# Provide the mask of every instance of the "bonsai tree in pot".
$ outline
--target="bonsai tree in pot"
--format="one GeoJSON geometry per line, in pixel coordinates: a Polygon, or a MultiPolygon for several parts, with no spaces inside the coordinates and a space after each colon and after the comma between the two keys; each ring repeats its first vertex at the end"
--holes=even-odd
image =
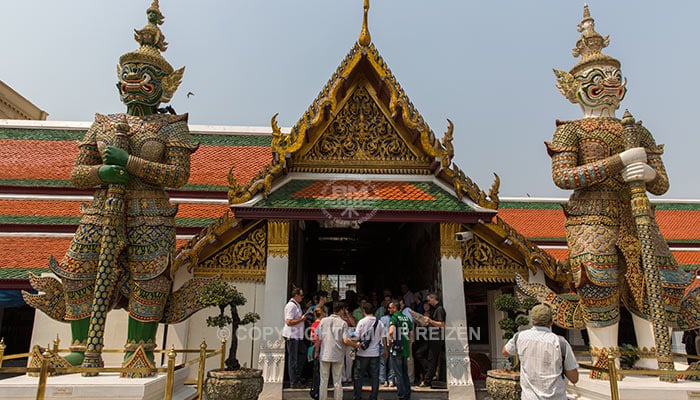
{"type": "MultiPolygon", "coordinates": [[[[538,303],[536,299],[529,297],[525,297],[521,300],[509,293],[504,293],[497,297],[494,302],[495,308],[500,311],[506,313],[506,316],[498,322],[500,328],[504,331],[503,335],[503,339],[507,341],[512,338],[521,326],[528,325],[530,321],[527,315],[528,311],[538,303]]],[[[519,366],[517,362],[512,364],[506,360],[506,367],[501,370],[491,370],[487,371],[486,388],[492,399],[497,400],[515,400],[521,398],[521,389],[519,381],[519,366]]]]}
{"type": "Polygon", "coordinates": [[[237,332],[239,327],[259,320],[260,316],[256,313],[248,312],[241,318],[236,307],[245,305],[247,301],[244,295],[227,282],[221,280],[209,286],[199,294],[199,299],[204,306],[217,306],[220,311],[219,315],[208,317],[206,321],[207,325],[221,329],[231,325],[231,344],[225,364],[226,368],[222,370],[209,371],[205,384],[205,391],[208,399],[212,400],[219,399],[233,399],[246,400],[257,399],[263,385],[262,371],[242,368],[237,358],[238,339],[237,332]],[[230,315],[226,314],[226,308],[230,308],[230,315]]]}
{"type": "Polygon", "coordinates": [[[237,358],[237,349],[238,345],[237,330],[241,326],[258,321],[260,317],[257,313],[247,312],[241,320],[238,312],[237,307],[245,305],[247,301],[244,295],[233,286],[222,280],[215,284],[207,286],[200,295],[200,301],[205,306],[215,306],[219,308],[220,312],[218,316],[211,316],[206,319],[207,326],[214,327],[221,329],[231,324],[231,345],[227,359],[225,360],[226,370],[231,371],[242,369],[237,358]],[[226,307],[230,307],[231,314],[227,316],[226,311],[226,307]]]}
{"type": "Polygon", "coordinates": [[[529,324],[529,319],[527,315],[530,310],[539,302],[534,298],[530,297],[524,297],[521,301],[514,295],[507,293],[503,293],[496,298],[494,304],[496,309],[506,313],[506,316],[498,322],[500,327],[504,332],[503,339],[508,340],[512,338],[521,326],[525,326],[529,324]]]}

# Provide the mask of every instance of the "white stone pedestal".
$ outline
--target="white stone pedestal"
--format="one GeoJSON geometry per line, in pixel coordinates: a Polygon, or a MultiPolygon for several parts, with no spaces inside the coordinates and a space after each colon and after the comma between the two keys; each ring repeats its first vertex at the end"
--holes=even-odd
{"type": "MultiPolygon", "coordinates": [[[[163,400],[165,392],[166,375],[162,374],[149,378],[120,378],[118,373],[102,373],[95,377],[83,377],[77,374],[54,376],[48,378],[45,395],[45,400],[63,400],[67,399],[96,400],[114,399],[119,400],[163,400]]],[[[39,378],[24,375],[0,380],[0,399],[23,400],[32,400],[36,399],[39,378]]],[[[175,379],[173,391],[173,400],[189,400],[196,398],[196,391],[194,387],[183,385],[188,373],[188,368],[184,368],[175,372],[175,379]]]]}
{"type": "MultiPolygon", "coordinates": [[[[618,391],[620,400],[695,400],[700,399],[700,381],[679,381],[675,383],[660,382],[657,376],[624,376],[623,380],[618,382],[618,391]]],[[[589,370],[579,369],[580,378],[577,385],[567,384],[567,398],[578,400],[606,400],[611,398],[610,385],[608,381],[589,379],[589,370]]]]}

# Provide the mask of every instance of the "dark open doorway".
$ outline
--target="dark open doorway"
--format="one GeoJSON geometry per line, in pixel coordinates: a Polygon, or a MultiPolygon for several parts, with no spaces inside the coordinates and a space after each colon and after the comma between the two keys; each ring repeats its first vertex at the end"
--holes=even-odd
{"type": "Polygon", "coordinates": [[[304,221],[293,223],[290,247],[290,285],[300,286],[309,294],[319,291],[318,282],[319,275],[336,275],[355,276],[356,280],[351,288],[359,294],[381,293],[386,288],[396,295],[400,294],[399,288],[401,283],[406,283],[412,291],[440,291],[440,240],[439,223],[369,222],[356,225],[340,226],[336,223],[325,221],[304,221]]]}

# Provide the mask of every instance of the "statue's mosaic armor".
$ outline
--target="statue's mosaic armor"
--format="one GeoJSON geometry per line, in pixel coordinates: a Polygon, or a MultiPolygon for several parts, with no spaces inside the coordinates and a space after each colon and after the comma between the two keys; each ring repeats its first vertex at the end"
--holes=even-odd
{"type": "Polygon", "coordinates": [[[97,114],[94,122],[79,145],[79,154],[71,175],[71,181],[78,188],[98,187],[91,203],[83,206],[81,223],[64,258],[54,272],[63,279],[66,298],[66,320],[76,321],[90,316],[94,295],[94,288],[100,252],[103,227],[109,223],[109,215],[105,215],[108,187],[99,180],[97,170],[102,163],[101,152],[107,145],[115,145],[116,125],[126,119],[130,127],[128,134],[129,161],[126,168],[132,177],[125,188],[125,216],[127,247],[118,259],[117,274],[117,289],[107,305],[107,310],[116,306],[126,307],[131,317],[142,322],[156,322],[161,319],[164,305],[171,288],[170,265],[174,253],[176,205],[171,205],[164,187],[179,187],[185,184],[189,176],[190,154],[198,146],[190,144],[187,115],[179,116],[159,114],[141,117],[118,114],[104,116],[97,114]]]}
{"type": "MultiPolygon", "coordinates": [[[[574,121],[558,122],[552,142],[546,145],[552,160],[552,173],[554,181],[560,188],[575,190],[565,208],[567,241],[569,249],[569,261],[575,285],[583,307],[584,318],[589,326],[608,326],[618,322],[620,295],[630,311],[645,318],[650,316],[643,274],[640,263],[640,246],[630,204],[630,193],[620,174],[623,166],[618,154],[624,149],[622,124],[617,118],[586,118],[574,121]]],[[[659,272],[669,322],[673,327],[684,289],[692,279],[691,274],[679,269],[651,214],[657,268],[659,272]]],[[[661,157],[663,146],[657,146],[650,132],[640,125],[641,146],[646,149],[648,165],[656,170],[656,178],[646,185],[648,192],[657,195],[663,194],[668,188],[668,179],[661,157]]]]}

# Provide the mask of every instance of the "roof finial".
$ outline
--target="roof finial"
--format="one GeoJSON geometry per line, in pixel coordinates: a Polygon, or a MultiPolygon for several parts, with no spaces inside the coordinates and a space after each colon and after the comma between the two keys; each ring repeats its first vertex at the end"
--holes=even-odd
{"type": "Polygon", "coordinates": [[[359,38],[359,44],[362,46],[369,46],[371,42],[371,37],[368,28],[368,13],[370,5],[369,4],[369,0],[364,0],[364,12],[362,29],[359,38]]]}

